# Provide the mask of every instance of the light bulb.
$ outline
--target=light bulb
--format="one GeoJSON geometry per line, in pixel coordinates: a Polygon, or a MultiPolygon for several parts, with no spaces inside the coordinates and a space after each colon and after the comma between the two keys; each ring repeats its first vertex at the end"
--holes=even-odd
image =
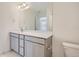
{"type": "Polygon", "coordinates": [[[21,7],[20,6],[16,7],[20,9],[21,7]]]}
{"type": "Polygon", "coordinates": [[[24,4],[23,2],[23,6],[26,6],[25,2],[24,4]]]}
{"type": "Polygon", "coordinates": [[[17,8],[19,9],[26,10],[24,9],[29,9],[31,5],[29,4],[31,3],[21,3],[23,4],[19,4],[17,8]]]}

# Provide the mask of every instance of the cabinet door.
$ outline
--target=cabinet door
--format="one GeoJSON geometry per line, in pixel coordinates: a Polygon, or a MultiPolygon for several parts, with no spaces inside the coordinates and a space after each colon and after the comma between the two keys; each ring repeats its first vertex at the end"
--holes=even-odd
{"type": "Polygon", "coordinates": [[[23,47],[20,47],[20,52],[19,52],[21,56],[24,56],[24,51],[23,47]]]}
{"type": "Polygon", "coordinates": [[[11,38],[11,49],[12,49],[16,52],[18,52],[18,38],[12,37],[11,38]]]}
{"type": "Polygon", "coordinates": [[[20,39],[20,44],[18,44],[22,47],[24,47],[24,40],[22,39],[20,39]]]}
{"type": "Polygon", "coordinates": [[[44,46],[39,44],[34,43],[27,41],[25,41],[25,56],[30,57],[44,57],[44,46]]]}
{"type": "Polygon", "coordinates": [[[22,39],[20,39],[19,50],[19,54],[22,56],[24,56],[24,40],[22,39]]]}

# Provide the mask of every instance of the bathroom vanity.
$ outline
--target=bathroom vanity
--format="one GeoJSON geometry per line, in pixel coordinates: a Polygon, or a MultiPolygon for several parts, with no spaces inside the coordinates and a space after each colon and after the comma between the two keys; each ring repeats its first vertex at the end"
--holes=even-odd
{"type": "Polygon", "coordinates": [[[17,32],[13,31],[15,32],[10,32],[10,46],[11,50],[15,51],[15,52],[24,57],[51,57],[52,55],[52,33],[51,32],[47,32],[33,31],[19,32],[17,32]]]}

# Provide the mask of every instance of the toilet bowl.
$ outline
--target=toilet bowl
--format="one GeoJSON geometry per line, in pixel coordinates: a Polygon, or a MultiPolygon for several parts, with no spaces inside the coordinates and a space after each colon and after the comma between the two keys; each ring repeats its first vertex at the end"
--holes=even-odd
{"type": "Polygon", "coordinates": [[[64,52],[64,56],[67,57],[79,57],[79,44],[72,43],[68,42],[63,42],[64,52]]]}

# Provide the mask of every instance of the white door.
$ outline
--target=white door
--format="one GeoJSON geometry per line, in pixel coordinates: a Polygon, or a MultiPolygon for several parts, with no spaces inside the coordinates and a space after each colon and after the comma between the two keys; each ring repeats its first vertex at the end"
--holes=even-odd
{"type": "Polygon", "coordinates": [[[25,56],[30,57],[44,57],[44,47],[45,46],[41,45],[27,41],[25,41],[25,56]]]}

